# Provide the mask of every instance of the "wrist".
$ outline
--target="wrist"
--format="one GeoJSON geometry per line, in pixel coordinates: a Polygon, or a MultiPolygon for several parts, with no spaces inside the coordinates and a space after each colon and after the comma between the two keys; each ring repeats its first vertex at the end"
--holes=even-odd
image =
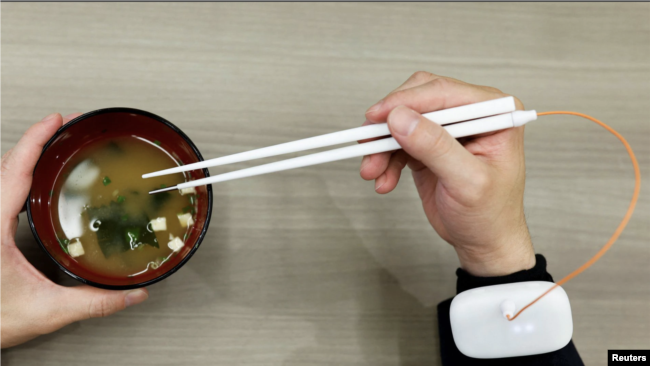
{"type": "Polygon", "coordinates": [[[530,236],[527,228],[508,238],[502,238],[500,242],[492,245],[470,246],[454,246],[459,259],[461,268],[474,276],[485,277],[503,276],[523,270],[527,270],[533,268],[536,262],[535,255],[530,236]]]}

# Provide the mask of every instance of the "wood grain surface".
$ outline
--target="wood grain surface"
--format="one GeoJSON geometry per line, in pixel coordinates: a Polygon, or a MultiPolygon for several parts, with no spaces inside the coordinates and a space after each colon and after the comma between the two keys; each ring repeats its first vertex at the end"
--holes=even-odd
{"type": "MultiPolygon", "coordinates": [[[[136,107],[161,115],[185,130],[206,157],[214,157],[361,125],[365,110],[419,69],[479,84],[493,86],[519,97],[531,110],[578,110],[601,119],[625,135],[637,153],[646,181],[650,164],[650,4],[619,4],[553,3],[409,3],[2,3],[2,154],[12,147],[30,125],[51,112],[72,113],[116,106],[136,107]]],[[[359,159],[318,166],[215,185],[215,203],[210,231],[197,254],[177,274],[151,287],[149,301],[107,318],[84,321],[1,353],[5,366],[150,365],[440,365],[435,304],[455,294],[456,253],[429,227],[408,173],[394,193],[380,197],[358,174],[359,159]]],[[[527,179],[525,206],[536,251],[547,256],[550,272],[558,279],[583,263],[607,240],[624,214],[634,184],[630,161],[618,140],[593,123],[574,117],[544,117],[526,129],[527,179]]],[[[631,223],[611,251],[588,271],[565,286],[573,308],[575,343],[587,365],[606,365],[606,349],[647,349],[650,342],[650,199],[646,185],[631,223]]],[[[34,241],[23,214],[16,241],[33,264],[60,283],[74,284],[51,265],[34,241]]],[[[254,162],[211,170],[215,173],[258,164],[254,162]]]]}

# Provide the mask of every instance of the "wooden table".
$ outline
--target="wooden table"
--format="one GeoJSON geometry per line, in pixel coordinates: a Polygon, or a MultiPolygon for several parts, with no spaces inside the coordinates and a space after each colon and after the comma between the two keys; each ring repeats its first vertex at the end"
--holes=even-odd
{"type": "MultiPolygon", "coordinates": [[[[649,4],[383,3],[242,4],[180,3],[2,3],[2,153],[12,147],[29,125],[55,110],[64,114],[115,106],[128,106],[151,111],[172,121],[193,138],[205,157],[214,157],[361,125],[364,110],[419,69],[479,84],[495,86],[522,99],[529,109],[582,111],[602,119],[622,133],[635,149],[647,181],[650,167],[650,8],[649,4]]],[[[196,255],[174,276],[151,287],[149,301],[107,318],[84,321],[1,353],[3,365],[440,365],[435,304],[454,295],[457,261],[453,249],[439,238],[427,222],[408,173],[396,191],[383,197],[374,193],[373,184],[359,179],[357,159],[309,168],[218,184],[210,232],[196,255]]],[[[526,129],[527,164],[526,211],[536,250],[547,257],[550,271],[558,279],[584,262],[607,240],[624,214],[634,182],[629,159],[619,141],[593,123],[573,117],[546,117],[526,129]]],[[[575,343],[587,365],[606,365],[606,349],[647,348],[650,343],[650,197],[645,186],[635,215],[617,244],[598,264],[566,286],[574,311],[575,343]]],[[[22,218],[17,240],[33,264],[61,283],[73,283],[48,263],[22,218]]]]}

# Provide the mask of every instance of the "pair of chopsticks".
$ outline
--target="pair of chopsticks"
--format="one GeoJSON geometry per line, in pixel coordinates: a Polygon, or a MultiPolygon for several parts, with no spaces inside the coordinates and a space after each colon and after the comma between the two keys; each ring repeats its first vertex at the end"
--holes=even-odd
{"type": "MultiPolygon", "coordinates": [[[[423,114],[424,117],[443,126],[453,137],[457,138],[475,135],[520,126],[537,118],[536,111],[515,111],[514,97],[506,97],[423,114]]],[[[299,140],[217,158],[145,174],[141,177],[147,178],[218,166],[313,149],[391,135],[387,123],[379,123],[299,140]]],[[[280,161],[200,179],[149,192],[153,194],[178,189],[178,190],[237,179],[331,162],[346,159],[401,149],[401,147],[393,137],[373,141],[280,161]]]]}

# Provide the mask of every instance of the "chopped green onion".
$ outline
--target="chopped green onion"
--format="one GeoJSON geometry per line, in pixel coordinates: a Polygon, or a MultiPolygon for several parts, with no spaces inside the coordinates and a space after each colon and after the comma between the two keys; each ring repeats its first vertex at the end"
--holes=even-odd
{"type": "Polygon", "coordinates": [[[49,197],[53,197],[54,192],[52,189],[49,193],[49,197]]]}
{"type": "Polygon", "coordinates": [[[161,184],[160,187],[161,188],[165,188],[168,187],[164,184],[161,184]]]}
{"type": "Polygon", "coordinates": [[[67,247],[69,240],[67,239],[61,239],[57,238],[57,240],[59,243],[63,251],[67,254],[69,254],[67,247]]]}
{"type": "Polygon", "coordinates": [[[195,213],[195,208],[193,206],[189,205],[182,208],[183,213],[187,213],[189,212],[193,214],[195,213]]]}
{"type": "Polygon", "coordinates": [[[117,197],[117,202],[119,203],[123,203],[125,200],[125,196],[121,196],[121,195],[117,197]]]}
{"type": "Polygon", "coordinates": [[[161,145],[161,142],[158,140],[154,140],[153,143],[159,146],[161,145]]]}
{"type": "Polygon", "coordinates": [[[103,185],[106,186],[110,184],[111,182],[110,178],[107,176],[106,175],[103,179],[103,185]]]}
{"type": "Polygon", "coordinates": [[[186,240],[187,240],[188,235],[186,232],[183,237],[184,242],[186,240]]]}

